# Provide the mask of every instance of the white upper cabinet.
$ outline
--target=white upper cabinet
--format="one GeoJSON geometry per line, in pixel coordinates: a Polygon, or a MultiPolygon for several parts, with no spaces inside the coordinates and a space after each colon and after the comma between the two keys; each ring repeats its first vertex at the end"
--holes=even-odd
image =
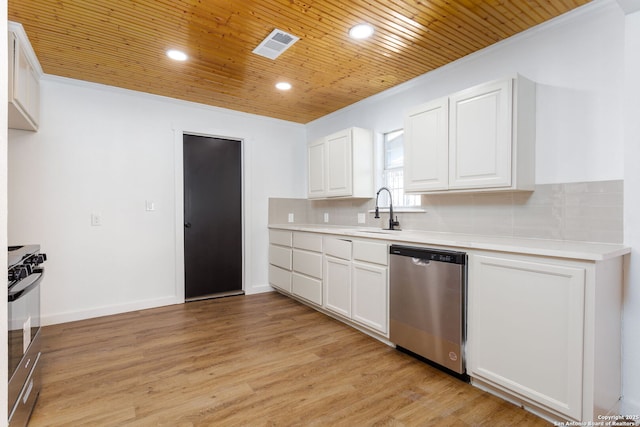
{"type": "Polygon", "coordinates": [[[8,26],[8,127],[10,128],[34,131],[38,129],[40,109],[40,92],[39,81],[42,71],[24,30],[21,24],[9,21],[8,26]]]}
{"type": "Polygon", "coordinates": [[[312,142],[308,143],[308,198],[317,198],[348,197],[355,198],[372,198],[374,193],[373,180],[373,139],[371,131],[359,128],[349,128],[312,142]]]}
{"type": "Polygon", "coordinates": [[[449,99],[445,97],[414,108],[409,111],[405,119],[405,136],[404,159],[405,191],[447,190],[448,186],[448,158],[449,154],[448,141],[448,117],[449,99]]]}
{"type": "Polygon", "coordinates": [[[475,86],[410,110],[405,118],[405,150],[408,161],[405,172],[405,186],[408,192],[464,191],[533,190],[535,182],[534,174],[535,164],[535,84],[520,76],[516,76],[475,86]]]}
{"type": "Polygon", "coordinates": [[[325,197],[326,192],[325,187],[325,142],[324,138],[308,144],[307,156],[308,172],[308,198],[325,197]]]}
{"type": "Polygon", "coordinates": [[[496,187],[509,187],[511,183],[512,80],[497,81],[459,92],[451,96],[449,151],[451,155],[449,165],[449,189],[496,187]]]}

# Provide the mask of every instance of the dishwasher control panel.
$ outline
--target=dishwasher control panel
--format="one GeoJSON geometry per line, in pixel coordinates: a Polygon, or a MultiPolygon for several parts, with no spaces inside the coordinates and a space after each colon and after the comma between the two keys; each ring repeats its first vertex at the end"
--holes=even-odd
{"type": "Polygon", "coordinates": [[[466,254],[462,252],[451,251],[428,248],[390,245],[390,255],[400,255],[432,261],[459,264],[466,264],[466,254]]]}

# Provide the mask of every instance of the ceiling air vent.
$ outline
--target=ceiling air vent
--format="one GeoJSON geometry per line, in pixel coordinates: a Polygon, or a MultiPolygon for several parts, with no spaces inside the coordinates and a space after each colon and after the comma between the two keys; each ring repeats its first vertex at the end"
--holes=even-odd
{"type": "Polygon", "coordinates": [[[275,59],[298,40],[300,38],[278,29],[274,29],[269,36],[260,43],[252,52],[271,59],[275,59]]]}

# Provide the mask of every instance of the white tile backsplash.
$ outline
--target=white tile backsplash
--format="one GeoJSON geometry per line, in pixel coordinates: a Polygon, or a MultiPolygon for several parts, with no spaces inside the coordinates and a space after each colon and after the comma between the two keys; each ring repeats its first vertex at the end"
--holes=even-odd
{"type": "MultiPolygon", "coordinates": [[[[460,193],[422,196],[422,213],[397,213],[402,229],[467,233],[489,235],[613,243],[623,243],[623,180],[537,185],[533,193],[460,193]]],[[[375,199],[356,199],[317,200],[272,198],[269,204],[269,224],[287,223],[287,213],[294,212],[296,224],[324,224],[324,213],[328,211],[331,225],[384,227],[388,220],[388,212],[380,213],[381,219],[375,219],[369,211],[375,209],[375,199]],[[365,212],[366,224],[358,224],[358,213],[365,212]]]]}

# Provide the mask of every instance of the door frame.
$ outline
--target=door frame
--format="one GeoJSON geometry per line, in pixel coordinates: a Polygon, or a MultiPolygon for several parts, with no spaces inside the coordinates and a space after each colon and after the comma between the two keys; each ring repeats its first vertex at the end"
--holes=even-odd
{"type": "Polygon", "coordinates": [[[175,219],[175,295],[179,302],[185,303],[185,280],[184,257],[184,189],[183,138],[184,134],[237,141],[241,143],[241,196],[242,204],[241,208],[242,252],[242,290],[246,292],[246,285],[249,275],[248,266],[251,265],[247,257],[250,252],[250,234],[246,232],[246,212],[250,211],[248,205],[250,200],[247,182],[249,178],[245,175],[249,172],[245,167],[246,157],[245,145],[246,137],[235,135],[235,132],[217,129],[201,128],[194,126],[185,126],[173,125],[174,143],[175,219]]]}

